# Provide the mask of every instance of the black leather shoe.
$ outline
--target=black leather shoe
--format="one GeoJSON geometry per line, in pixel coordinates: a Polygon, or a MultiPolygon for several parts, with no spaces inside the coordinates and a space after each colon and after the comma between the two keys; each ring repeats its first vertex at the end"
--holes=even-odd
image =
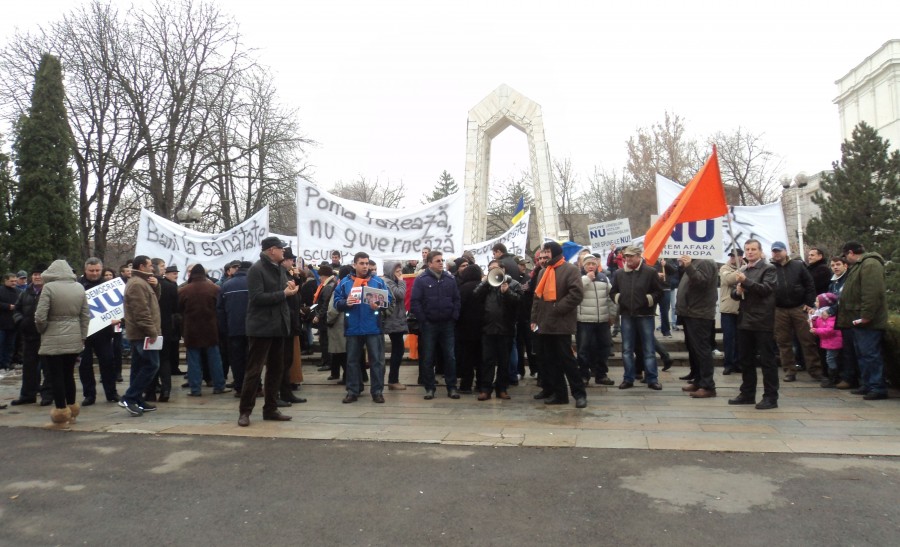
{"type": "Polygon", "coordinates": [[[759,410],[765,410],[778,408],[777,401],[771,399],[763,398],[760,402],[755,405],[755,408],[759,410]]]}
{"type": "Polygon", "coordinates": [[[539,400],[551,398],[553,396],[553,392],[541,391],[533,396],[534,400],[539,400]]]}
{"type": "Polygon", "coordinates": [[[289,421],[293,418],[290,416],[284,415],[276,411],[275,413],[267,415],[263,415],[263,420],[276,421],[289,421]]]}
{"type": "Polygon", "coordinates": [[[653,390],[660,391],[663,389],[662,385],[660,383],[656,382],[657,383],[648,384],[648,388],[653,390]]]}
{"type": "Polygon", "coordinates": [[[343,404],[348,404],[356,402],[358,400],[358,396],[354,395],[348,393],[342,401],[343,404]]]}
{"type": "Polygon", "coordinates": [[[728,369],[724,369],[722,373],[724,375],[728,375],[732,374],[732,370],[728,369]]]}
{"type": "Polygon", "coordinates": [[[385,400],[382,394],[379,393],[372,396],[373,400],[374,403],[381,404],[385,403],[385,400]]]}
{"type": "Polygon", "coordinates": [[[596,379],[595,382],[597,385],[601,385],[610,386],[615,384],[615,382],[607,376],[603,376],[596,379]]]}
{"type": "Polygon", "coordinates": [[[581,409],[586,408],[587,404],[587,402],[586,397],[577,397],[575,401],[575,407],[579,409],[581,409]]]}
{"type": "Polygon", "coordinates": [[[216,395],[228,393],[232,391],[233,390],[226,388],[222,388],[224,389],[214,389],[212,394],[216,395]]]}
{"type": "Polygon", "coordinates": [[[569,402],[569,400],[555,397],[544,400],[544,405],[567,405],[569,402]]]}
{"type": "Polygon", "coordinates": [[[34,404],[37,402],[36,398],[21,398],[10,401],[11,406],[16,406],[30,404],[34,404]]]}
{"type": "Polygon", "coordinates": [[[307,399],[300,397],[297,396],[292,393],[289,397],[282,397],[282,400],[284,400],[291,403],[297,403],[295,404],[303,403],[307,402],[307,399]]]}
{"type": "Polygon", "coordinates": [[[165,392],[161,393],[158,399],[159,402],[169,402],[170,398],[170,394],[168,392],[165,392]]]}
{"type": "Polygon", "coordinates": [[[319,366],[316,370],[322,372],[326,371],[330,371],[331,369],[330,365],[322,365],[324,366],[319,366]]]}
{"type": "Polygon", "coordinates": [[[692,382],[694,379],[694,377],[690,374],[678,378],[681,380],[692,382]]]}
{"type": "Polygon", "coordinates": [[[668,371],[673,365],[673,361],[671,360],[669,360],[664,362],[663,371],[668,371]]]}
{"type": "Polygon", "coordinates": [[[634,387],[634,383],[633,382],[623,381],[618,387],[620,390],[632,388],[634,387]]]}
{"type": "Polygon", "coordinates": [[[53,404],[53,400],[51,399],[42,399],[39,405],[43,407],[52,405],[53,404]]]}
{"type": "Polygon", "coordinates": [[[728,400],[728,405],[751,405],[756,403],[755,398],[749,396],[743,395],[739,395],[736,397],[728,400]]]}
{"type": "Polygon", "coordinates": [[[87,397],[85,398],[84,398],[81,404],[82,407],[90,406],[95,404],[95,397],[87,397]]]}
{"type": "Polygon", "coordinates": [[[882,400],[888,398],[888,394],[885,392],[870,392],[863,396],[863,400],[882,400]]]}
{"type": "Polygon", "coordinates": [[[293,405],[289,402],[285,401],[281,399],[277,399],[276,402],[277,407],[282,408],[286,407],[290,407],[293,405]]]}
{"type": "Polygon", "coordinates": [[[424,397],[425,400],[431,400],[434,398],[435,392],[432,390],[426,390],[424,397]]]}
{"type": "Polygon", "coordinates": [[[458,399],[461,397],[460,396],[459,392],[455,389],[451,389],[449,390],[448,391],[448,397],[452,399],[458,399]]]}

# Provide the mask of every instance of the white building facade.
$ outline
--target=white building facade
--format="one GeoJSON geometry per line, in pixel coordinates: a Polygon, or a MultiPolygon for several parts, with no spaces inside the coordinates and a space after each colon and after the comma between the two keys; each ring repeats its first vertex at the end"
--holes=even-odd
{"type": "Polygon", "coordinates": [[[835,82],[838,88],[838,96],[834,101],[839,110],[842,140],[850,140],[854,127],[863,120],[875,129],[883,139],[889,140],[892,149],[900,149],[900,89],[900,39],[894,39],[887,42],[844,76],[835,82]]]}

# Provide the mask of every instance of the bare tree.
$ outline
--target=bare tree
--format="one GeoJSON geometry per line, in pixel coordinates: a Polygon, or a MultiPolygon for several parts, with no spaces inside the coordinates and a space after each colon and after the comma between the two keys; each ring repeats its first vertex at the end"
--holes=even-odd
{"type": "Polygon", "coordinates": [[[556,191],[557,211],[564,227],[569,233],[569,240],[574,241],[582,236],[586,236],[586,225],[582,226],[583,223],[576,221],[576,215],[583,219],[584,209],[584,197],[581,193],[577,175],[573,173],[570,157],[565,160],[553,160],[553,177],[556,191]]]}
{"type": "Polygon", "coordinates": [[[584,196],[584,211],[595,222],[602,222],[620,219],[626,217],[625,208],[625,196],[632,183],[626,170],[619,173],[612,171],[605,171],[596,166],[593,173],[589,178],[589,187],[584,196]]]}
{"type": "Polygon", "coordinates": [[[535,205],[531,191],[532,186],[530,172],[524,170],[519,176],[499,183],[492,181],[492,190],[489,198],[486,234],[487,239],[499,236],[508,230],[511,225],[511,220],[515,213],[520,198],[523,199],[526,211],[531,209],[535,205]]]}
{"type": "Polygon", "coordinates": [[[360,174],[358,179],[349,183],[339,181],[331,188],[330,192],[340,197],[384,207],[397,208],[405,196],[405,184],[401,181],[397,186],[389,181],[383,185],[376,177],[373,183],[360,174]]]}
{"type": "Polygon", "coordinates": [[[718,132],[709,139],[710,143],[717,145],[719,162],[724,185],[736,188],[739,201],[738,205],[759,205],[773,202],[781,196],[781,186],[779,177],[782,167],[782,161],[777,155],[767,149],[761,135],[756,135],[738,126],[738,129],[731,133],[718,132]]]}
{"type": "Polygon", "coordinates": [[[684,120],[680,116],[666,112],[663,123],[657,123],[648,128],[639,128],[636,136],[630,138],[627,142],[628,159],[626,168],[632,180],[629,188],[625,194],[625,209],[628,213],[632,228],[635,233],[643,233],[649,226],[649,216],[656,213],[656,173],[683,184],[687,183],[702,165],[703,160],[700,156],[696,142],[687,136],[684,120]]]}

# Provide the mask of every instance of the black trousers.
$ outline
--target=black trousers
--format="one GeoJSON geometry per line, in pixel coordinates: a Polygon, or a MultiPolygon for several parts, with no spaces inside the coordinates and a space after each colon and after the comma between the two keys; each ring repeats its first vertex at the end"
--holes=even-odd
{"type": "Polygon", "coordinates": [[[482,351],[481,370],[478,388],[481,393],[490,393],[494,388],[499,393],[508,391],[510,379],[509,372],[509,362],[513,337],[505,335],[484,335],[482,341],[482,351]],[[496,384],[495,381],[495,370],[496,372],[496,384]]]}
{"type": "Polygon", "coordinates": [[[757,365],[761,368],[765,398],[775,401],[778,399],[779,379],[778,375],[779,371],[775,360],[773,331],[752,331],[738,328],[737,340],[742,372],[742,383],[740,389],[741,394],[755,399],[757,384],[757,365]]]}
{"type": "Polygon", "coordinates": [[[692,375],[694,379],[693,383],[700,388],[708,390],[715,390],[712,348],[710,341],[710,335],[714,330],[714,320],[680,316],[683,322],[686,343],[689,354],[692,375]]]}
{"type": "Polygon", "coordinates": [[[230,336],[228,340],[229,356],[235,392],[241,392],[244,380],[248,355],[248,340],[246,336],[230,336]]]}
{"type": "Polygon", "coordinates": [[[49,355],[45,357],[49,374],[52,380],[53,392],[53,398],[56,409],[64,409],[67,405],[76,403],[76,390],[74,376],[74,366],[79,354],[64,354],[62,355],[49,355]]]}
{"type": "Polygon", "coordinates": [[[457,336],[455,340],[457,360],[457,374],[460,388],[465,390],[472,389],[473,385],[477,388],[481,386],[482,366],[482,340],[462,340],[457,336]]]}
{"type": "Polygon", "coordinates": [[[280,394],[280,398],[285,400],[291,398],[292,392],[290,378],[290,370],[293,364],[294,350],[294,336],[289,336],[284,339],[283,362],[282,376],[279,393],[280,394]]]}
{"type": "Polygon", "coordinates": [[[538,334],[542,355],[542,370],[545,379],[543,390],[552,391],[554,397],[559,399],[568,400],[568,392],[570,389],[573,398],[586,397],[584,381],[579,371],[577,361],[572,351],[572,336],[567,334],[558,335],[538,334]],[[568,380],[569,390],[567,390],[566,380],[568,380]]]}
{"type": "Polygon", "coordinates": [[[22,378],[22,385],[20,389],[20,399],[25,400],[36,399],[39,392],[41,393],[42,399],[49,399],[52,388],[47,373],[47,367],[45,358],[37,354],[40,346],[40,337],[34,337],[20,336],[23,340],[22,363],[23,361],[22,378]],[[41,386],[41,377],[42,371],[45,379],[43,389],[41,386]]]}
{"type": "Polygon", "coordinates": [[[117,375],[113,347],[115,337],[107,334],[106,328],[88,337],[85,341],[85,348],[81,355],[81,361],[79,365],[79,374],[84,398],[96,398],[96,381],[93,369],[93,357],[95,353],[98,359],[101,381],[107,401],[118,397],[116,383],[117,375]]]}
{"type": "Polygon", "coordinates": [[[256,396],[260,383],[263,368],[265,367],[264,392],[265,400],[263,408],[263,416],[277,413],[277,401],[281,381],[284,358],[284,349],[285,337],[248,337],[248,364],[242,388],[239,409],[241,414],[250,414],[255,406],[256,396]]]}

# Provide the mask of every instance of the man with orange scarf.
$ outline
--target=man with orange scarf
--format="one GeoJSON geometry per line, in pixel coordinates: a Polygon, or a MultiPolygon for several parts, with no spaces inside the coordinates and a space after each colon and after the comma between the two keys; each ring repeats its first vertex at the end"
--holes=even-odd
{"type": "Polygon", "coordinates": [[[541,372],[544,377],[542,391],[534,398],[543,399],[547,405],[563,405],[569,402],[566,378],[577,408],[585,408],[587,404],[585,386],[572,350],[572,338],[577,328],[577,308],[583,298],[583,285],[578,267],[565,261],[560,243],[551,241],[544,244],[542,249],[550,254],[550,258],[539,274],[532,304],[532,331],[536,334],[543,367],[541,372]]]}

